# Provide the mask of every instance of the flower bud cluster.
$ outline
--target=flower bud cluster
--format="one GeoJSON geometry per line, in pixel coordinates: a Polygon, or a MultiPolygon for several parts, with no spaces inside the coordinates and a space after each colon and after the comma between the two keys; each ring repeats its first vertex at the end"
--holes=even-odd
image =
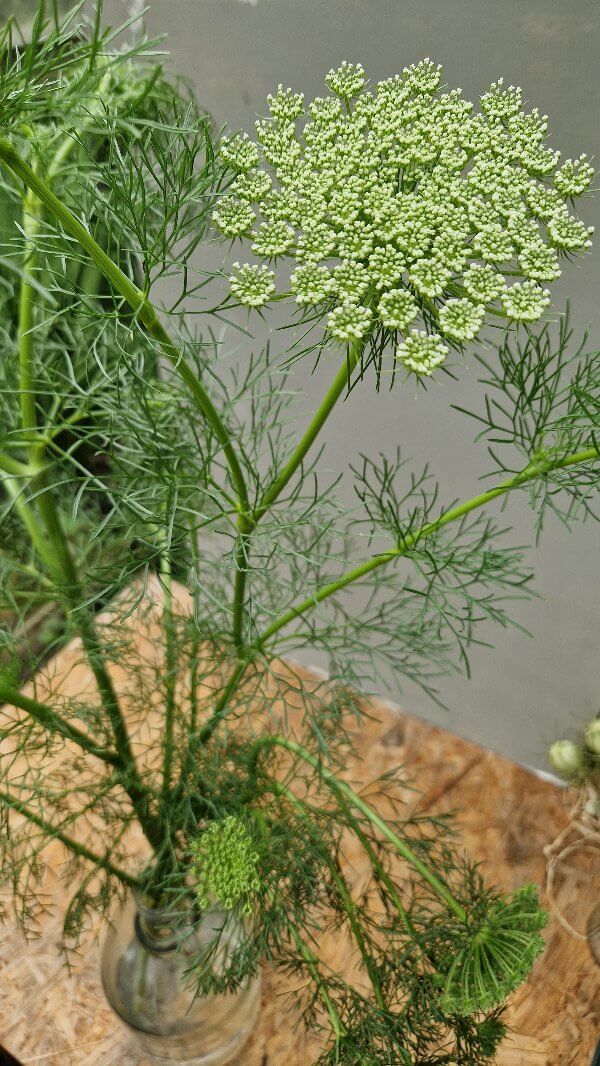
{"type": "MultiPolygon", "coordinates": [[[[238,176],[214,210],[213,223],[226,237],[249,239],[255,256],[270,263],[282,257],[292,259],[291,293],[299,306],[321,309],[331,336],[345,343],[363,339],[374,331],[387,332],[400,360],[417,374],[427,374],[443,361],[448,348],[476,339],[489,313],[515,321],[536,321],[548,307],[550,295],[544,285],[560,276],[559,257],[589,249],[592,231],[572,213],[572,201],[589,187],[594,174],[585,154],[558,167],[559,153],[546,144],[547,118],[535,110],[524,112],[521,91],[498,80],[482,95],[478,114],[458,89],[442,90],[440,67],[426,59],[369,88],[363,66],[345,62],[324,78],[331,95],[305,103],[303,95],[281,86],[267,100],[270,116],[256,122],[256,142],[242,133],[222,141],[221,154],[238,176]],[[406,330],[420,317],[424,330],[406,330]]],[[[231,293],[240,304],[258,308],[275,295],[275,275],[268,267],[245,264],[231,275],[231,293]]]]}
{"type": "Polygon", "coordinates": [[[247,828],[236,816],[231,815],[209,825],[200,838],[191,845],[192,859],[192,873],[198,882],[198,900],[202,908],[209,908],[215,901],[227,910],[239,909],[243,913],[251,913],[254,898],[260,889],[260,879],[257,871],[259,857],[247,828]]]}
{"type": "Polygon", "coordinates": [[[565,738],[555,741],[550,747],[548,754],[550,763],[554,770],[569,782],[580,783],[586,780],[592,781],[597,788],[600,784],[600,716],[590,720],[585,728],[582,740],[578,742],[565,738]]]}

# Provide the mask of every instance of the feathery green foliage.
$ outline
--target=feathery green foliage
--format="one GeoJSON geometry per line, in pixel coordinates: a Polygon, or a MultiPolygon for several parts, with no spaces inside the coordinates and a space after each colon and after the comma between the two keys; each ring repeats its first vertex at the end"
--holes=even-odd
{"type": "MultiPolygon", "coordinates": [[[[372,146],[369,165],[381,170],[383,205],[404,226],[380,231],[374,203],[366,220],[339,166],[340,188],[319,189],[313,210],[337,211],[345,261],[329,265],[308,248],[309,226],[297,237],[303,259],[292,283],[299,313],[274,342],[257,342],[230,295],[255,312],[272,293],[271,259],[290,238],[291,219],[275,217],[257,239],[265,270],[206,269],[198,255],[211,218],[232,236],[245,233],[268,187],[255,144],[243,137],[220,141],[186,88],[165,75],[149,42],[126,44],[77,6],[58,28],[44,22],[43,4],[32,44],[12,55],[10,29],[3,38],[0,158],[5,193],[22,222],[3,242],[0,348],[1,607],[23,611],[29,599],[55,601],[94,678],[94,690],[68,699],[38,679],[33,697],[19,692],[14,636],[2,633],[1,731],[8,743],[0,764],[1,873],[21,922],[34,925],[43,905],[44,854],[48,840],[59,839],[71,855],[66,878],[74,888],[65,923],[67,943],[84,934],[88,916],[131,887],[188,919],[213,898],[244,917],[242,939],[224,965],[190,967],[199,991],[236,988],[267,959],[291,974],[305,1021],[323,1034],[321,1063],[486,1063],[503,1037],[502,1004],[540,952],[544,915],[530,886],[507,897],[484,885],[475,865],[460,855],[447,819],[407,814],[400,767],[359,795],[345,776],[364,709],[357,692],[385,666],[436,693],[436,677],[468,660],[469,646],[487,636],[480,622],[510,623],[510,601],[529,592],[529,569],[493,513],[494,503],[526,490],[538,516],[587,517],[598,485],[598,353],[572,347],[566,316],[558,327],[512,326],[483,367],[489,395],[479,420],[491,444],[493,486],[457,504],[425,469],[412,474],[404,456],[358,459],[344,476],[353,478],[357,505],[347,512],[320,471],[319,435],[334,408],[354,389],[400,380],[391,345],[422,383],[440,362],[436,326],[456,353],[476,330],[481,299],[491,315],[500,292],[493,249],[497,220],[464,217],[460,237],[473,263],[443,309],[431,288],[443,254],[446,274],[462,254],[450,245],[444,197],[496,174],[494,211],[516,212],[532,238],[522,255],[524,304],[508,317],[530,317],[535,272],[549,270],[547,251],[531,235],[542,217],[556,251],[589,240],[564,214],[564,201],[588,185],[588,163],[564,164],[549,185],[556,157],[539,143],[542,119],[521,114],[518,93],[495,86],[484,96],[486,120],[468,119],[479,156],[449,152],[462,108],[456,94],[443,97],[444,143],[435,162],[417,135],[432,107],[440,72],[425,62],[377,91],[402,100],[411,129],[383,128],[369,102],[351,105],[364,75],[347,64],[327,77],[334,95],[310,111],[323,139],[332,134],[337,161],[355,168],[357,147],[349,115],[372,146]],[[323,386],[317,409],[301,437],[295,430],[294,364],[312,352],[323,386]],[[315,950],[328,930],[351,941],[366,985],[346,983],[315,950]],[[311,680],[279,656],[304,645],[326,650],[330,668],[326,681],[311,680]],[[348,882],[348,839],[369,864],[373,877],[361,891],[348,882]],[[133,867],[128,831],[142,829],[148,861],[141,873],[133,867]],[[511,150],[510,180],[528,193],[520,206],[498,158],[511,150]],[[415,355],[409,327],[418,311],[425,327],[415,355]],[[415,261],[400,289],[396,252],[415,261]],[[128,619],[133,613],[147,640],[132,640],[128,619]],[[359,612],[345,594],[355,586],[365,595],[359,612]],[[175,579],[187,588],[190,613],[183,611],[175,579]],[[418,212],[438,197],[426,227],[418,212]],[[370,261],[382,233],[390,249],[370,261]]],[[[296,154],[287,124],[302,114],[302,97],[282,90],[269,101],[274,121],[259,128],[265,155],[296,154]]],[[[309,176],[294,165],[280,175],[283,186],[309,176]]],[[[316,191],[305,180],[303,209],[316,191]]],[[[322,247],[332,236],[314,225],[322,247]]],[[[274,207],[287,212],[283,188],[274,207]]]]}

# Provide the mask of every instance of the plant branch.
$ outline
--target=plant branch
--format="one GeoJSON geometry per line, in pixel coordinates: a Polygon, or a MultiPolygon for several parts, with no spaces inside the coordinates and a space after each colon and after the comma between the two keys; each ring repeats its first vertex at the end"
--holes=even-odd
{"type": "Polygon", "coordinates": [[[129,278],[98,244],[81,221],[63,204],[46,183],[42,180],[8,140],[0,137],[0,161],[22,180],[43,205],[63,227],[66,233],[77,241],[115,291],[124,299],[142,324],[149,336],[154,340],[182,378],[198,407],[210,425],[223,450],[241,510],[248,510],[248,496],[244,476],[227,429],[204,387],[162,325],[154,307],[142,290],[129,278]]]}
{"type": "Polygon", "coordinates": [[[105,870],[113,876],[117,877],[121,882],[131,888],[142,888],[142,882],[113,864],[106,856],[97,855],[85,846],[69,837],[51,823],[39,816],[19,799],[0,789],[0,801],[23,816],[37,826],[51,838],[57,839],[78,856],[105,870]]]}
{"type": "Polygon", "coordinates": [[[552,462],[530,464],[519,474],[505,481],[500,485],[446,511],[436,520],[425,524],[413,534],[406,537],[402,544],[383,553],[378,554],[334,581],[328,583],[289,609],[263,632],[258,643],[261,647],[274,635],[296,618],[301,616],[324,600],[352,584],[383,565],[404,556],[422,540],[472,511],[484,506],[493,500],[547,473],[591,461],[600,457],[600,449],[590,448],[552,462]]]}
{"type": "Polygon", "coordinates": [[[143,831],[154,848],[159,848],[163,842],[160,827],[150,809],[148,791],[140,778],[118,697],[106,666],[93,617],[80,607],[82,592],[74,560],[62,528],[51,490],[46,481],[46,474],[44,470],[40,473],[41,489],[37,498],[40,513],[55,552],[63,582],[63,592],[74,618],[104,706],[110,722],[117,750],[122,761],[121,783],[131,800],[143,831]]]}
{"type": "Polygon", "coordinates": [[[380,567],[407,554],[417,543],[451,522],[520,486],[554,469],[562,469],[594,460],[600,456],[600,450],[592,448],[574,454],[552,463],[530,465],[518,475],[496,487],[448,510],[435,521],[424,525],[414,534],[406,538],[402,546],[378,554],[334,581],[328,583],[289,609],[266,629],[255,643],[245,649],[245,658],[239,660],[210,717],[204,725],[199,735],[200,743],[206,743],[227,714],[227,704],[250,663],[252,650],[261,651],[270,638],[294,620],[306,613],[328,597],[345,588],[380,567]]]}
{"type": "Polygon", "coordinates": [[[267,490],[256,508],[254,517],[257,522],[277,499],[302,462],[343,392],[349,386],[351,375],[362,355],[364,342],[355,340],[348,348],[347,355],[337,372],[329,388],[304,434],[285,465],[267,490]]]}
{"type": "MultiPolygon", "coordinates": [[[[80,608],[83,597],[76,566],[60,521],[44,460],[44,445],[38,440],[30,440],[30,463],[34,472],[29,488],[36,493],[36,509],[42,521],[38,524],[30,508],[30,504],[13,491],[14,502],[35,546],[46,563],[68,605],[70,614],[74,617],[111,726],[119,759],[120,782],[131,800],[142,828],[152,846],[158,848],[163,843],[160,827],[150,809],[149,794],[139,775],[119,701],[106,666],[93,619],[86,610],[80,608]]],[[[24,432],[35,432],[37,425],[35,402],[32,331],[34,324],[34,307],[28,275],[24,269],[21,285],[19,328],[21,418],[24,432]]],[[[25,197],[28,241],[26,244],[25,263],[31,270],[31,255],[35,252],[29,240],[39,226],[39,218],[45,204],[44,195],[38,195],[40,189],[45,191],[46,198],[65,210],[56,196],[29,165],[23,161],[6,141],[6,145],[23,167],[29,179],[25,184],[29,191],[25,197]]],[[[72,217],[83,232],[87,232],[83,226],[72,217]]]]}
{"type": "Polygon", "coordinates": [[[233,615],[232,635],[234,643],[239,652],[244,652],[244,620],[251,533],[260,520],[275,502],[301,464],[306,455],[343,392],[349,385],[351,375],[359,360],[363,350],[363,342],[355,341],[348,348],[347,354],[318,409],[294,451],[280,473],[265,492],[257,507],[252,515],[240,514],[238,520],[238,541],[235,555],[236,569],[232,609],[233,615]]]}
{"type": "Polygon", "coordinates": [[[30,477],[34,472],[28,464],[23,463],[4,453],[0,453],[0,470],[17,477],[30,477]]]}
{"type": "Polygon", "coordinates": [[[244,622],[246,599],[246,588],[249,565],[250,535],[253,524],[249,524],[244,515],[240,514],[238,518],[238,534],[235,555],[235,561],[236,569],[234,582],[233,601],[232,607],[233,613],[232,635],[234,644],[238,652],[242,654],[245,643],[244,638],[244,622]]]}
{"type": "Polygon", "coordinates": [[[270,747],[280,747],[297,756],[312,767],[334,793],[341,796],[352,806],[359,810],[382,834],[395,847],[398,852],[419,874],[423,879],[446,904],[459,920],[464,922],[467,916],[465,910],[454,897],[446,884],[432,872],[413,850],[387,823],[383,818],[346,783],[330,771],[304,748],[296,742],[279,735],[272,734],[256,739],[251,751],[250,760],[257,759],[264,750],[270,747]]]}
{"type": "Polygon", "coordinates": [[[72,741],[85,751],[106,763],[119,768],[123,767],[122,760],[119,754],[108,750],[99,745],[88,734],[66,721],[49,706],[36,699],[27,696],[0,678],[0,702],[16,707],[26,712],[48,731],[60,735],[67,740],[72,741]]]}
{"type": "Polygon", "coordinates": [[[318,990],[324,1006],[329,1017],[337,1042],[345,1033],[345,1027],[321,977],[318,967],[319,961],[317,957],[300,934],[290,919],[287,923],[289,930],[304,961],[318,990]]]}
{"type": "MultiPolygon", "coordinates": [[[[376,967],[373,959],[369,952],[359,923],[357,908],[348,888],[337,860],[328,854],[326,860],[329,867],[332,879],[345,911],[360,954],[362,958],[370,980],[378,1007],[383,1011],[387,1009],[378,978],[376,967]]],[[[285,796],[298,812],[305,822],[308,834],[314,836],[314,829],[311,822],[310,809],[306,803],[295,796],[291,789],[282,784],[274,783],[274,790],[285,796]]]]}
{"type": "Polygon", "coordinates": [[[35,446],[33,439],[37,429],[37,417],[35,397],[33,338],[34,315],[34,292],[30,280],[34,275],[37,256],[35,242],[40,226],[39,201],[34,192],[28,188],[23,198],[22,228],[25,237],[23,253],[23,271],[20,289],[19,314],[19,394],[21,409],[21,420],[30,456],[35,446]]]}
{"type": "Polygon", "coordinates": [[[163,813],[168,800],[170,791],[173,754],[173,741],[175,706],[175,687],[176,653],[173,612],[170,546],[167,542],[167,538],[163,537],[162,549],[160,557],[160,570],[163,587],[163,623],[165,634],[165,715],[163,749],[163,776],[161,794],[161,806],[163,813]]]}
{"type": "Polygon", "coordinates": [[[217,727],[219,723],[227,714],[229,700],[244,675],[249,664],[249,659],[239,659],[226,686],[222,691],[220,696],[215,705],[212,715],[204,725],[199,733],[198,740],[201,745],[207,743],[217,727]]]}
{"type": "Polygon", "coordinates": [[[38,517],[25,497],[23,486],[12,477],[2,479],[3,487],[12,501],[12,504],[29,535],[32,544],[47,567],[54,580],[54,584],[59,585],[60,577],[55,558],[50,545],[45,537],[38,517]]]}
{"type": "Polygon", "coordinates": [[[378,1007],[383,1011],[387,1009],[378,978],[375,963],[369,952],[359,925],[357,908],[351,896],[346,883],[335,861],[331,860],[329,864],[332,879],[345,910],[358,948],[368,974],[378,1007]]]}

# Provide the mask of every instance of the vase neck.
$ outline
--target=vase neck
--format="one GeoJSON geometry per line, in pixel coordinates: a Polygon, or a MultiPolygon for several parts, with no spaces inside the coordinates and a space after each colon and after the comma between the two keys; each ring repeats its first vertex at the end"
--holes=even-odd
{"type": "Polygon", "coordinates": [[[141,942],[148,950],[159,953],[175,950],[178,946],[189,934],[191,926],[189,916],[184,910],[165,907],[156,907],[149,904],[147,898],[136,895],[136,913],[135,922],[136,932],[141,942]]]}

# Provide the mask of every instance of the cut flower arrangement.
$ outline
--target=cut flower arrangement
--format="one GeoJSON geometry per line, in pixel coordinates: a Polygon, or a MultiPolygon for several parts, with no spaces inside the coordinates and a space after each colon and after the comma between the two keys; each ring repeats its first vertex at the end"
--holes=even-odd
{"type": "MultiPolygon", "coordinates": [[[[1,759],[2,875],[24,924],[35,923],[47,842],[58,838],[70,853],[65,943],[84,935],[90,910],[108,911],[116,898],[135,891],[139,942],[149,948],[131,982],[141,1002],[162,953],[184,959],[182,980],[198,1002],[221,1003],[251,987],[263,959],[292,973],[306,1023],[322,1033],[320,1063],[487,1063],[503,1038],[502,1007],[539,955],[545,918],[532,885],[506,895],[486,885],[439,820],[398,814],[399,772],[376,783],[389,817],[342,775],[362,707],[357,693],[385,667],[434,691],[436,676],[466,659],[479,621],[507,624],[509,601],[528,592],[528,567],[490,511],[524,489],[537,516],[586,517],[598,480],[598,358],[581,347],[571,354],[569,325],[531,327],[547,310],[560,263],[589,248],[591,232],[573,211],[594,176],[586,157],[563,161],[546,140],[547,119],[523,108],[520,90],[497,81],[481,98],[479,111],[441,83],[442,70],[427,59],[371,86],[361,66],[344,63],[326,76],[327,95],[312,101],[280,85],[255,133],[218,137],[184,84],[168,79],[147,41],[128,48],[78,5],[61,24],[45,23],[42,5],[31,44],[10,57],[10,28],[4,40],[0,156],[5,193],[22,206],[12,272],[19,299],[18,324],[0,339],[3,589],[20,573],[60,606],[96,681],[97,700],[23,694],[8,664],[0,678],[6,753],[1,759]],[[504,333],[481,360],[489,394],[477,424],[492,443],[492,486],[459,503],[448,501],[427,470],[410,474],[400,453],[350,466],[360,508],[346,512],[318,471],[319,436],[331,412],[356,390],[424,385],[445,373],[460,375],[464,346],[495,325],[504,333]],[[96,608],[126,584],[143,590],[152,571],[161,583],[163,668],[154,671],[125,637],[130,601],[113,597],[109,616],[96,608]],[[329,927],[351,938],[364,980],[351,984],[321,961],[314,945],[329,927]],[[311,360],[323,388],[317,408],[301,435],[295,431],[293,376],[299,359],[311,360]],[[201,271],[194,253],[216,232],[245,248],[226,270],[201,271]],[[327,652],[328,680],[309,685],[280,656],[302,646],[327,652]],[[113,679],[117,665],[141,719],[160,706],[160,724],[140,750],[113,679]],[[290,309],[282,346],[254,341],[250,331],[273,303],[290,309]],[[369,857],[373,881],[360,896],[348,884],[343,854],[349,837],[369,857]],[[134,823],[145,836],[148,859],[141,870],[133,864],[126,837],[134,823]],[[90,294],[73,281],[83,263],[101,274],[107,289],[90,294]],[[78,315],[76,371],[64,314],[65,294],[78,315]],[[175,578],[190,591],[190,617],[176,608],[175,578]],[[345,592],[356,585],[368,594],[358,614],[345,592]],[[301,699],[302,724],[292,729],[286,707],[301,699]],[[131,107],[107,91],[117,83],[131,87],[131,107]],[[85,791],[64,789],[65,760],[85,791]],[[92,449],[107,462],[91,471],[83,457],[92,449]],[[14,775],[12,751],[28,768],[14,775]]],[[[167,1037],[160,1053],[183,1059],[183,1045],[148,1010],[129,1015],[116,994],[112,1001],[136,1027],[167,1037]]],[[[197,1062],[226,1062],[232,1048],[204,1055],[198,1033],[197,1062]]],[[[117,984],[130,955],[111,971],[117,984]]]]}

